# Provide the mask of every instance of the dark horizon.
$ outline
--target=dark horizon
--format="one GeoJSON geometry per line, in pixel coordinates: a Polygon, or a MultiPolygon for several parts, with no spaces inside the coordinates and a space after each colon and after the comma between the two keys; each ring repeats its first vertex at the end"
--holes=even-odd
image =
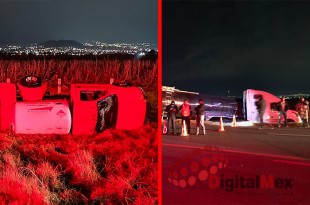
{"type": "Polygon", "coordinates": [[[8,44],[1,44],[0,42],[0,46],[22,46],[20,47],[30,46],[34,44],[38,45],[43,44],[48,42],[57,41],[55,42],[60,41],[72,41],[83,44],[89,42],[98,42],[110,44],[119,43],[137,44],[148,43],[151,45],[155,45],[155,46],[157,50],[158,44],[156,43],[152,44],[154,43],[144,42],[111,42],[90,40],[88,41],[82,42],[72,39],[49,39],[51,40],[47,40],[42,42],[34,42],[27,44],[23,44],[23,45],[16,43],[17,44],[12,43],[8,44]]]}
{"type": "Polygon", "coordinates": [[[263,90],[276,95],[282,95],[298,93],[310,93],[310,62],[309,58],[310,50],[310,24],[305,20],[310,18],[310,2],[275,1],[181,1],[163,0],[163,85],[175,87],[182,90],[194,91],[209,95],[228,96],[226,95],[242,96],[242,92],[247,89],[263,90]]]}
{"type": "Polygon", "coordinates": [[[52,40],[75,40],[82,43],[89,41],[98,41],[108,43],[148,43],[157,45],[157,1],[150,1],[136,0],[132,1],[120,0],[113,1],[113,0],[74,1],[40,0],[24,0],[22,1],[0,1],[0,19],[2,20],[0,34],[0,45],[19,45],[23,46],[35,43],[40,43],[52,40]]]}

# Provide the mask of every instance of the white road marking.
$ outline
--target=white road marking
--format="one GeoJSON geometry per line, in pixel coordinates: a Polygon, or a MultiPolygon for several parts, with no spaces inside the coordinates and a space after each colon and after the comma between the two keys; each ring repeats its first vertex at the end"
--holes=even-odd
{"type": "Polygon", "coordinates": [[[287,134],[273,133],[268,133],[266,134],[273,135],[278,135],[291,136],[309,136],[310,138],[310,135],[306,135],[294,134],[287,134]]]}
{"type": "Polygon", "coordinates": [[[291,164],[305,166],[309,166],[310,168],[310,163],[304,162],[289,161],[283,160],[273,160],[274,162],[283,163],[291,164]]]}

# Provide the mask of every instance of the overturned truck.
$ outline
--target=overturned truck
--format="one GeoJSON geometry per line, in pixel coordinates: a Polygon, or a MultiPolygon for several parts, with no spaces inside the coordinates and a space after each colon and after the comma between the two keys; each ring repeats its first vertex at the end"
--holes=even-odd
{"type": "Polygon", "coordinates": [[[47,82],[41,82],[41,78],[34,76],[26,76],[19,81],[17,85],[10,83],[0,83],[0,130],[10,129],[19,134],[66,134],[70,132],[76,135],[90,135],[111,128],[125,130],[130,130],[138,128],[143,125],[146,113],[146,102],[143,90],[137,87],[122,87],[109,84],[71,84],[70,96],[67,98],[63,96],[47,96],[46,93],[48,86],[47,82]],[[18,88],[21,99],[17,98],[16,88],[18,88]]]}
{"type": "MultiPolygon", "coordinates": [[[[175,104],[179,107],[181,106],[184,100],[187,100],[192,107],[193,108],[197,106],[199,99],[203,99],[205,106],[205,120],[209,120],[212,118],[217,118],[221,117],[228,118],[233,118],[237,111],[237,103],[234,98],[228,97],[223,97],[204,95],[197,92],[193,92],[180,90],[173,87],[166,86],[162,86],[162,107],[163,117],[166,117],[165,107],[171,103],[171,101],[175,101],[175,104]]],[[[180,113],[178,113],[177,117],[180,117],[180,113]]]]}

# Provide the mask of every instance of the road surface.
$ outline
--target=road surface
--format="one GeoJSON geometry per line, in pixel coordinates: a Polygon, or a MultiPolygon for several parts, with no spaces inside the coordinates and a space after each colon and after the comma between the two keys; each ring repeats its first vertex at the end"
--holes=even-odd
{"type": "MultiPolygon", "coordinates": [[[[268,127],[262,130],[254,127],[233,128],[229,127],[225,127],[226,132],[219,132],[217,126],[206,125],[207,131],[207,135],[191,135],[188,137],[182,137],[179,135],[163,135],[162,143],[163,163],[163,185],[162,189],[163,193],[163,205],[182,204],[242,204],[246,205],[251,204],[310,204],[310,129],[297,127],[281,128],[274,128],[268,127]]],[[[177,133],[181,132],[179,124],[178,126],[177,133]]],[[[192,133],[194,133],[194,126],[192,126],[192,133]]]]}

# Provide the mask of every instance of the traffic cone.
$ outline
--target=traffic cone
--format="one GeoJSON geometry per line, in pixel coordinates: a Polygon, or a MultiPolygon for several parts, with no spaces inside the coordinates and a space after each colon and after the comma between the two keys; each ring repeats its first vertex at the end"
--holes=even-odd
{"type": "Polygon", "coordinates": [[[185,122],[185,120],[184,120],[182,125],[182,129],[181,136],[189,136],[187,132],[187,128],[185,122]]]}
{"type": "Polygon", "coordinates": [[[222,117],[220,118],[219,131],[225,131],[224,128],[222,117]]]}
{"type": "Polygon", "coordinates": [[[237,127],[236,118],[234,114],[233,117],[232,126],[230,127],[237,127]]]}
{"type": "Polygon", "coordinates": [[[163,133],[164,134],[168,133],[167,132],[167,122],[168,121],[164,120],[163,133]]]}

